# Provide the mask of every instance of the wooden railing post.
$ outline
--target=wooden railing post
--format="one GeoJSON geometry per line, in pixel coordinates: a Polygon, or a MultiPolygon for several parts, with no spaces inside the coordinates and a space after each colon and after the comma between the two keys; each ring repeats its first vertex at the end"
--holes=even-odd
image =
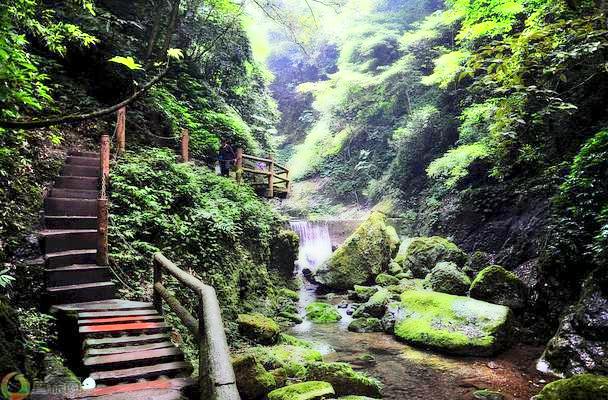
{"type": "Polygon", "coordinates": [[[98,237],[96,261],[98,265],[104,266],[109,264],[108,249],[108,201],[106,192],[109,175],[110,145],[110,139],[108,135],[102,135],[100,143],[100,170],[101,188],[97,203],[97,223],[98,237]]]}
{"type": "Polygon", "coordinates": [[[189,160],[189,133],[188,129],[183,129],[182,131],[181,144],[181,148],[182,162],[187,163],[189,160]]]}
{"type": "Polygon", "coordinates": [[[268,188],[267,195],[270,199],[274,197],[274,160],[272,156],[270,156],[269,168],[268,173],[269,171],[268,178],[268,188]]]}
{"type": "Polygon", "coordinates": [[[236,180],[238,184],[242,183],[243,169],[243,149],[239,147],[239,148],[236,149],[236,180]]]}
{"type": "Polygon", "coordinates": [[[117,128],[116,126],[117,134],[117,150],[119,154],[125,152],[125,135],[126,113],[126,107],[121,107],[117,112],[117,128]]]}

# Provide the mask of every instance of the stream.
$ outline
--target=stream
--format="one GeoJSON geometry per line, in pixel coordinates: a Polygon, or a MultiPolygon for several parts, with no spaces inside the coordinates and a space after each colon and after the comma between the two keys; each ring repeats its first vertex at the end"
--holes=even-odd
{"type": "MultiPolygon", "coordinates": [[[[540,391],[548,379],[534,368],[543,348],[523,345],[517,345],[493,358],[454,357],[414,348],[399,342],[391,335],[380,333],[354,333],[347,330],[348,325],[352,319],[345,310],[338,308],[343,317],[339,323],[325,325],[315,324],[306,320],[292,328],[291,335],[313,342],[326,361],[348,362],[356,369],[379,379],[384,385],[383,393],[384,399],[404,400],[425,399],[455,400],[460,399],[476,399],[473,394],[476,390],[485,389],[501,392],[507,400],[528,399],[540,391]]],[[[352,223],[328,222],[291,221],[291,227],[301,237],[297,272],[303,283],[300,289],[299,307],[301,315],[305,316],[304,307],[312,301],[322,301],[337,305],[347,298],[343,295],[317,295],[316,286],[304,278],[307,269],[313,272],[331,255],[332,249],[340,244],[356,225],[352,223]]]]}

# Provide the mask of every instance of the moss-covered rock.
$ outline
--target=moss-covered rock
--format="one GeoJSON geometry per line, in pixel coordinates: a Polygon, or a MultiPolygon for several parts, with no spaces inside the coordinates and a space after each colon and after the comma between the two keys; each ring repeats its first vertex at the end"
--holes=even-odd
{"type": "Polygon", "coordinates": [[[236,378],[238,390],[242,398],[249,399],[256,399],[264,396],[277,387],[277,383],[275,377],[269,372],[265,368],[256,358],[253,354],[247,354],[234,357],[232,363],[236,378]]]}
{"type": "Polygon", "coordinates": [[[381,385],[379,381],[364,374],[354,371],[349,364],[341,363],[313,363],[308,366],[307,379],[312,380],[324,381],[330,383],[338,396],[351,395],[358,395],[374,397],[380,397],[380,393],[381,385]]]}
{"type": "Polygon", "coordinates": [[[392,261],[390,262],[388,272],[392,275],[396,275],[404,272],[402,267],[399,263],[395,261],[392,261]]]}
{"type": "Polygon", "coordinates": [[[296,324],[299,324],[303,322],[302,318],[299,314],[295,313],[282,311],[278,315],[278,317],[296,324]]]}
{"type": "Polygon", "coordinates": [[[410,270],[415,278],[425,278],[426,276],[437,263],[442,261],[453,262],[460,267],[467,261],[467,255],[453,243],[445,238],[435,236],[433,237],[420,237],[413,239],[409,245],[394,259],[406,270],[410,270]]]}
{"type": "Polygon", "coordinates": [[[342,317],[338,311],[330,304],[318,302],[313,302],[306,306],[306,317],[315,323],[323,324],[330,323],[334,323],[339,321],[342,317]]]}
{"type": "Polygon", "coordinates": [[[391,302],[387,305],[387,309],[381,320],[382,325],[384,332],[391,334],[395,333],[394,332],[394,327],[398,316],[400,311],[400,302],[391,302]]]}
{"type": "Polygon", "coordinates": [[[282,229],[272,237],[271,248],[271,266],[282,273],[284,277],[289,277],[293,276],[294,271],[299,249],[299,238],[296,232],[288,229],[282,229]]]}
{"type": "Polygon", "coordinates": [[[402,294],[393,334],[399,339],[413,345],[426,347],[453,354],[470,355],[492,355],[501,350],[507,345],[507,341],[510,331],[510,310],[506,307],[464,297],[435,292],[411,290],[402,294]]]}
{"type": "Polygon", "coordinates": [[[369,282],[377,275],[388,270],[390,264],[399,247],[399,238],[394,228],[387,224],[386,216],[379,212],[373,212],[370,216],[334,253],[331,258],[320,267],[315,275],[315,280],[324,286],[339,290],[346,290],[351,288],[355,285],[363,285],[369,282]]]}
{"type": "Polygon", "coordinates": [[[503,267],[497,265],[493,265],[485,268],[480,272],[473,281],[470,287],[470,297],[486,301],[493,303],[507,306],[513,309],[517,309],[521,308],[525,305],[526,295],[525,284],[513,273],[504,269],[503,267]]]}
{"type": "Polygon", "coordinates": [[[394,285],[399,284],[399,279],[396,277],[388,274],[382,273],[375,278],[375,282],[377,285],[384,286],[394,285]]]}
{"type": "Polygon", "coordinates": [[[424,283],[424,287],[434,291],[456,295],[466,295],[471,285],[471,281],[467,275],[459,269],[455,263],[449,262],[440,262],[430,272],[425,279],[424,283]]]}
{"type": "Polygon", "coordinates": [[[464,272],[472,279],[474,279],[480,271],[493,263],[493,258],[490,254],[481,251],[477,251],[470,255],[463,268],[463,272],[464,272]]]}
{"type": "Polygon", "coordinates": [[[313,362],[322,361],[322,355],[317,351],[311,348],[302,346],[299,344],[293,345],[259,346],[253,347],[246,350],[241,354],[246,355],[253,355],[264,367],[268,371],[272,373],[275,370],[282,369],[287,377],[292,378],[302,378],[306,373],[306,365],[313,362]]]}
{"type": "Polygon", "coordinates": [[[380,319],[371,317],[365,318],[366,317],[354,318],[348,326],[348,330],[353,332],[360,333],[383,332],[384,330],[382,323],[380,319]]]}
{"type": "Polygon", "coordinates": [[[381,318],[384,314],[386,310],[386,306],[391,298],[392,294],[390,291],[384,288],[381,288],[365,303],[359,306],[352,315],[354,319],[355,318],[361,318],[370,317],[381,318]]]}
{"type": "Polygon", "coordinates": [[[533,397],[533,400],[608,400],[608,377],[589,374],[582,374],[571,378],[559,380],[548,384],[543,389],[537,396],[533,397]]]}
{"type": "Polygon", "coordinates": [[[277,342],[280,332],[280,328],[277,322],[261,314],[239,314],[237,320],[239,332],[240,334],[257,343],[262,344],[273,344],[277,342]]]}
{"type": "Polygon", "coordinates": [[[502,394],[498,392],[487,390],[483,389],[485,390],[478,390],[473,393],[473,398],[476,400],[504,400],[505,396],[502,394]]]}
{"type": "Polygon", "coordinates": [[[330,395],[335,394],[333,387],[328,382],[314,381],[298,383],[274,390],[268,394],[268,400],[312,400],[326,398],[330,395]]]}
{"type": "Polygon", "coordinates": [[[299,294],[296,292],[292,290],[285,288],[281,288],[278,293],[280,297],[281,297],[294,301],[298,301],[299,299],[299,294]]]}
{"type": "Polygon", "coordinates": [[[377,286],[367,286],[355,285],[353,293],[350,299],[362,302],[367,302],[380,288],[377,286]]]}
{"type": "Polygon", "coordinates": [[[414,277],[411,271],[407,270],[409,271],[399,273],[395,275],[399,280],[406,279],[410,279],[414,278],[414,277]]]}

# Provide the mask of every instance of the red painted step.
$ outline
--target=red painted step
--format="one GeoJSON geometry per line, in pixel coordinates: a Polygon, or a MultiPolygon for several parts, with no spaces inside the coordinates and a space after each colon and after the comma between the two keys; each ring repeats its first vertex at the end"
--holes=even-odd
{"type": "Polygon", "coordinates": [[[165,348],[148,350],[144,350],[134,353],[121,353],[95,356],[85,357],[83,361],[84,366],[96,371],[112,369],[121,369],[129,367],[146,366],[153,364],[166,363],[176,361],[183,361],[184,356],[182,352],[174,346],[165,348]]]}
{"type": "Polygon", "coordinates": [[[173,376],[182,375],[191,371],[192,367],[186,362],[178,361],[180,362],[174,362],[159,364],[143,367],[139,367],[116,370],[108,371],[101,371],[93,373],[89,376],[99,384],[108,384],[128,382],[133,382],[142,379],[148,379],[161,376],[173,376]]]}
{"type": "Polygon", "coordinates": [[[98,282],[107,281],[111,280],[112,276],[110,269],[106,267],[94,265],[73,265],[52,269],[48,269],[44,272],[46,273],[47,286],[53,287],[74,284],[80,284],[98,282]]]}
{"type": "Polygon", "coordinates": [[[128,323],[116,324],[83,326],[79,327],[79,333],[84,334],[108,334],[133,331],[141,332],[154,333],[166,332],[170,330],[169,326],[163,322],[142,322],[140,323],[128,323]]]}
{"type": "Polygon", "coordinates": [[[89,249],[87,250],[73,250],[51,253],[47,253],[45,256],[46,264],[49,269],[79,264],[95,264],[97,251],[93,249],[89,249]]]}
{"type": "Polygon", "coordinates": [[[97,190],[99,183],[99,178],[95,177],[85,177],[63,176],[59,176],[55,178],[55,188],[67,189],[88,190],[97,190]]]}
{"type": "Polygon", "coordinates": [[[132,400],[143,399],[161,399],[165,400],[172,399],[176,400],[181,398],[181,391],[194,385],[194,380],[187,378],[161,379],[156,380],[102,387],[90,390],[82,391],[71,395],[71,399],[81,399],[86,400],[91,399],[104,400],[108,400],[110,395],[112,400],[117,399],[116,395],[125,394],[124,399],[132,400]],[[169,390],[177,397],[167,397],[169,390]]]}
{"type": "Polygon", "coordinates": [[[118,337],[94,338],[89,338],[85,339],[84,344],[85,348],[103,348],[124,346],[148,344],[149,343],[154,343],[166,341],[170,339],[168,334],[164,333],[152,334],[144,335],[146,334],[134,335],[126,335],[118,337]]]}
{"type": "Polygon", "coordinates": [[[40,232],[43,248],[46,253],[50,253],[73,250],[95,249],[97,245],[98,234],[97,230],[86,230],[79,229],[75,230],[46,230],[40,232]]]}
{"type": "Polygon", "coordinates": [[[71,216],[97,216],[97,200],[93,199],[54,198],[49,197],[46,198],[44,203],[45,211],[45,215],[52,216],[50,215],[71,216]]]}
{"type": "Polygon", "coordinates": [[[91,325],[114,324],[118,323],[127,322],[135,323],[133,322],[153,322],[162,321],[165,319],[159,315],[147,315],[145,316],[134,316],[112,317],[104,318],[82,319],[78,320],[78,326],[91,325]]]}
{"type": "Polygon", "coordinates": [[[97,216],[45,216],[44,221],[45,227],[48,229],[97,229],[97,216]]]}
{"type": "Polygon", "coordinates": [[[91,177],[100,177],[100,167],[98,166],[79,165],[71,164],[65,164],[60,173],[60,175],[65,176],[91,177]]]}

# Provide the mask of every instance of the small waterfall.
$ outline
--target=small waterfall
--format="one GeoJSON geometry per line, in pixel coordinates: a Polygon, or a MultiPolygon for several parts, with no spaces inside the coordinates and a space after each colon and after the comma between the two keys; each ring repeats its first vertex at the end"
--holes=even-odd
{"type": "MultiPolygon", "coordinates": [[[[304,277],[303,271],[308,270],[313,273],[316,271],[319,266],[331,256],[332,252],[331,238],[327,224],[323,222],[316,223],[303,220],[290,222],[291,227],[298,235],[300,239],[298,263],[296,274],[302,281],[302,285],[300,289],[299,309],[301,314],[305,314],[304,308],[311,302],[315,300],[317,285],[310,282],[304,277]]],[[[298,326],[298,330],[305,330],[309,329],[309,323],[306,322],[298,326]]]]}

